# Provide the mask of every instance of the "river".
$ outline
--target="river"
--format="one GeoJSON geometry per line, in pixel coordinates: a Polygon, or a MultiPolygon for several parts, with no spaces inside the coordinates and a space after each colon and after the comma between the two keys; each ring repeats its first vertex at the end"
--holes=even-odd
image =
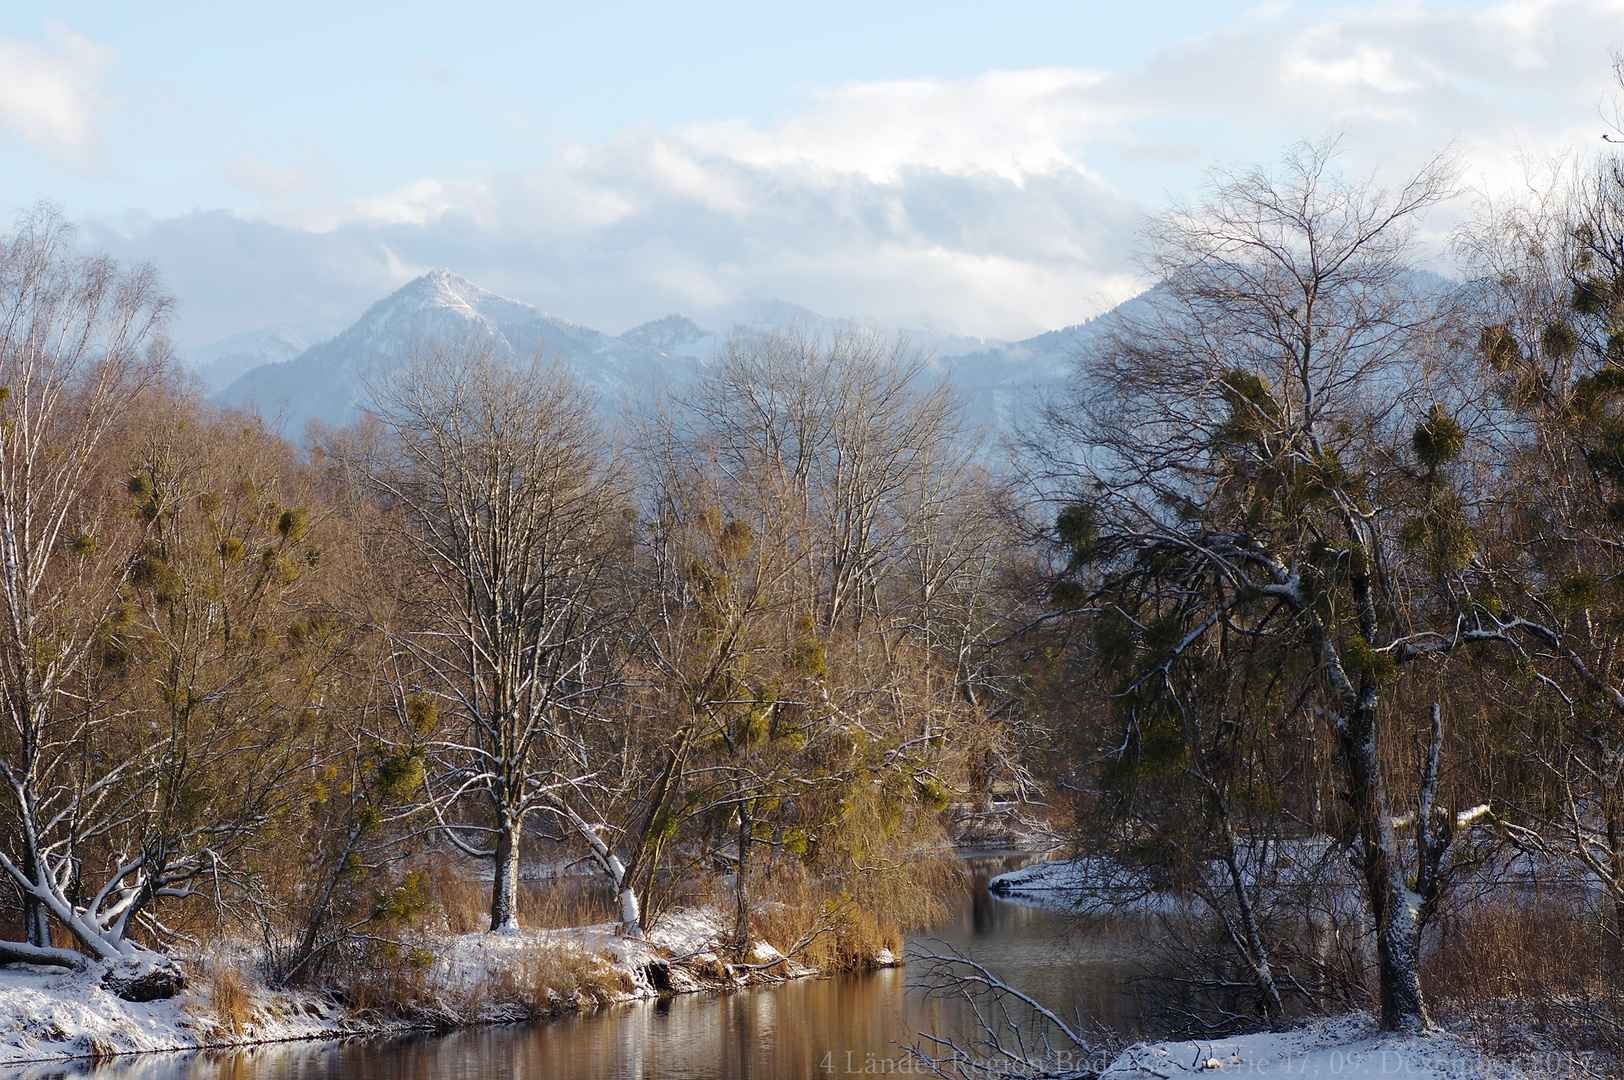
{"type": "MultiPolygon", "coordinates": [[[[907,1054],[921,1031],[954,1037],[972,1016],[962,999],[934,997],[908,985],[922,978],[926,964],[916,959],[903,967],[858,975],[794,981],[718,995],[700,994],[614,1006],[545,1023],[478,1028],[443,1036],[421,1035],[318,1044],[282,1044],[248,1049],[123,1059],[89,1072],[98,1080],[309,1080],[333,1078],[601,1080],[605,1078],[787,1080],[914,1071],[907,1054]]],[[[971,957],[1069,1019],[1076,1009],[1123,1029],[1133,1026],[1134,1002],[1126,991],[1131,943],[1124,933],[1077,930],[1061,917],[1001,900],[986,893],[987,878],[1030,862],[1029,854],[987,854],[966,858],[973,884],[955,903],[951,920],[910,940],[910,952],[954,950],[971,957]]]]}

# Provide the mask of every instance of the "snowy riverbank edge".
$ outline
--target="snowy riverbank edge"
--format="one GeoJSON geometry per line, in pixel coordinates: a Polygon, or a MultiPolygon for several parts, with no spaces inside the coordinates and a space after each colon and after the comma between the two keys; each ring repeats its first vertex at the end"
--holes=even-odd
{"type": "MultiPolygon", "coordinates": [[[[723,960],[718,942],[725,920],[710,908],[674,910],[641,942],[617,936],[615,924],[566,929],[466,934],[432,941],[435,958],[423,974],[438,1004],[431,1012],[405,1017],[349,1010],[320,993],[272,990],[243,977],[240,997],[228,1007],[217,1000],[219,980],[201,977],[174,999],[145,1003],[126,1002],[99,985],[99,972],[66,973],[55,969],[20,967],[0,969],[0,1075],[25,1077],[33,1073],[60,1077],[63,1062],[97,1063],[123,1055],[242,1047],[281,1042],[345,1039],[421,1030],[442,1031],[556,1015],[582,1007],[618,1003],[670,994],[730,990],[757,983],[818,975],[818,970],[785,959],[766,941],[753,946],[750,965],[736,966],[723,960]],[[537,988],[538,966],[570,975],[537,988]]],[[[880,964],[898,962],[882,950],[880,964]]]]}
{"type": "Polygon", "coordinates": [[[1381,1077],[1391,1080],[1536,1080],[1551,1076],[1585,1075],[1558,1067],[1561,1063],[1536,1061],[1521,1064],[1487,1058],[1460,1037],[1443,1031],[1414,1035],[1380,1032],[1369,1013],[1320,1019],[1286,1032],[1263,1032],[1223,1039],[1169,1041],[1131,1046],[1100,1074],[1099,1080],[1168,1080],[1188,1076],[1246,1076],[1358,1080],[1381,1077]]]}

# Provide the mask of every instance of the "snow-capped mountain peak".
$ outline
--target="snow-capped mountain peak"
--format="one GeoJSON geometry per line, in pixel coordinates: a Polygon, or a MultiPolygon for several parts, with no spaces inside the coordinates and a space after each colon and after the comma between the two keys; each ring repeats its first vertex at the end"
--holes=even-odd
{"type": "Polygon", "coordinates": [[[607,402],[615,401],[628,388],[649,386],[693,366],[694,357],[674,355],[639,341],[612,337],[546,313],[535,306],[498,295],[446,269],[437,269],[414,279],[372,306],[351,327],[284,364],[267,365],[245,373],[218,396],[228,404],[253,404],[286,432],[295,435],[310,418],[341,425],[357,418],[365,407],[364,376],[397,364],[414,343],[430,340],[457,340],[473,334],[488,340],[501,352],[515,359],[557,358],[569,365],[583,382],[607,402]]]}

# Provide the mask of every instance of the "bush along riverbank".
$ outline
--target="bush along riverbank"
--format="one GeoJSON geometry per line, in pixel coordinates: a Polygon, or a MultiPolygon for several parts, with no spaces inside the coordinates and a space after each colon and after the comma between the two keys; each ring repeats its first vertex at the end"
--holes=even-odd
{"type": "MultiPolygon", "coordinates": [[[[187,988],[171,999],[147,1002],[125,1001],[102,985],[100,969],[76,972],[20,965],[0,970],[0,1069],[35,1062],[295,1040],[343,1038],[415,1029],[447,1031],[476,1025],[546,1019],[579,1009],[679,993],[724,991],[834,971],[805,962],[807,943],[792,957],[764,938],[741,951],[726,944],[730,916],[706,906],[673,910],[641,941],[619,936],[616,922],[584,927],[422,935],[411,945],[392,944],[357,955],[343,976],[323,987],[280,990],[265,984],[252,951],[226,942],[189,957],[187,988]]],[[[850,920],[818,936],[844,940],[842,951],[825,949],[817,954],[827,963],[872,968],[900,963],[899,954],[881,943],[860,939],[861,926],[850,920]]]]}

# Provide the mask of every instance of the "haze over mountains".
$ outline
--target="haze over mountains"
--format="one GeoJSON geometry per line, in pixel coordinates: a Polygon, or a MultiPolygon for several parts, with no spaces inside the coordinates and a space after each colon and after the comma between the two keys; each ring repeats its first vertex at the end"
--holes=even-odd
{"type": "MultiPolygon", "coordinates": [[[[311,418],[338,425],[356,420],[366,405],[365,375],[396,363],[412,342],[432,338],[459,339],[471,334],[486,336],[499,351],[513,357],[558,356],[598,397],[606,410],[659,384],[680,387],[703,367],[730,333],[803,327],[814,334],[853,325],[780,301],[750,301],[719,312],[722,329],[705,328],[687,315],[673,314],[612,336],[547,313],[534,306],[498,295],[442,268],[419,277],[370,307],[354,324],[333,335],[328,328],[299,324],[243,333],[213,344],[183,351],[183,359],[202,377],[211,396],[223,403],[256,408],[268,423],[296,438],[311,418]]],[[[930,357],[931,370],[951,378],[967,398],[973,418],[992,427],[1004,426],[1032,392],[1063,379],[1078,348],[1101,324],[1096,320],[1010,344],[916,330],[904,332],[909,342],[930,357]]]]}
{"type": "Polygon", "coordinates": [[[291,323],[233,335],[211,344],[179,350],[184,363],[199,375],[210,394],[217,394],[248,371],[265,364],[290,361],[313,346],[330,338],[341,328],[335,324],[291,323]]]}

